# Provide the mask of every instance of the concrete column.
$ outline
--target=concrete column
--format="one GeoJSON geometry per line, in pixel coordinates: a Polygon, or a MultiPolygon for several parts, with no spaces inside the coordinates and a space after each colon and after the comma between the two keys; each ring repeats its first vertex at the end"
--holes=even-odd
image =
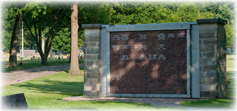
{"type": "Polygon", "coordinates": [[[228,22],[227,21],[219,19],[201,19],[196,21],[199,25],[199,51],[200,57],[199,61],[200,65],[199,67],[200,71],[200,94],[201,98],[221,98],[226,97],[226,46],[225,48],[226,42],[226,33],[224,25],[228,22]]]}
{"type": "Polygon", "coordinates": [[[84,74],[84,92],[83,96],[92,96],[90,97],[96,96],[100,96],[100,83],[101,67],[100,46],[101,32],[101,28],[102,24],[84,24],[83,23],[82,28],[84,28],[84,54],[85,52],[84,61],[85,65],[84,74]]]}
{"type": "Polygon", "coordinates": [[[197,24],[192,24],[191,27],[192,25],[191,36],[191,90],[192,98],[200,98],[200,80],[199,63],[199,25],[197,24]]]}

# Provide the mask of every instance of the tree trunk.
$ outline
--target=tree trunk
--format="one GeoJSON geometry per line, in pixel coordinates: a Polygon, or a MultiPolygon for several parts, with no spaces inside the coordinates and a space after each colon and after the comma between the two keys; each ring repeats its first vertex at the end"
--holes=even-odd
{"type": "Polygon", "coordinates": [[[37,50],[38,50],[41,57],[41,64],[44,65],[48,65],[47,58],[48,60],[48,52],[45,52],[43,53],[41,48],[42,46],[40,42],[38,45],[37,43],[37,50]]]}
{"type": "Polygon", "coordinates": [[[41,57],[41,64],[44,65],[48,65],[47,59],[48,59],[46,54],[43,54],[41,57]]]}
{"type": "Polygon", "coordinates": [[[80,69],[79,71],[78,55],[78,28],[79,30],[78,21],[78,8],[76,3],[73,3],[71,7],[71,12],[72,10],[71,17],[71,53],[70,58],[71,60],[70,65],[70,69],[68,73],[68,75],[74,76],[77,75],[81,74],[80,69]]]}
{"type": "Polygon", "coordinates": [[[21,13],[22,14],[18,14],[15,21],[13,30],[12,35],[10,50],[10,55],[8,65],[7,67],[9,68],[12,67],[17,67],[17,50],[18,38],[19,34],[22,21],[22,18],[23,14],[21,13]]]}

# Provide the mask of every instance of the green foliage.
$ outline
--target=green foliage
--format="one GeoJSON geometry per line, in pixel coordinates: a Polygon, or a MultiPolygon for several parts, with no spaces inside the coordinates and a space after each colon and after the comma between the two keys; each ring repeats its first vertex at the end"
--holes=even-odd
{"type": "Polygon", "coordinates": [[[235,40],[235,35],[234,37],[235,33],[234,35],[235,30],[234,32],[235,28],[234,30],[234,24],[230,25],[232,24],[227,24],[225,25],[226,31],[226,46],[227,48],[231,47],[233,49],[234,48],[235,40]]]}
{"type": "Polygon", "coordinates": [[[226,88],[228,88],[228,86],[231,82],[231,79],[230,78],[226,80],[226,88]]]}
{"type": "Polygon", "coordinates": [[[204,5],[206,6],[204,7],[199,11],[202,12],[210,12],[214,14],[213,18],[219,19],[218,18],[227,20],[229,24],[233,25],[232,24],[234,23],[234,7],[233,7],[234,5],[233,4],[235,3],[231,2],[208,2],[204,5]]]}
{"type": "MultiPolygon", "coordinates": [[[[78,4],[78,12],[79,10],[78,16],[79,20],[78,21],[79,25],[78,40],[78,46],[79,48],[84,45],[83,44],[84,37],[83,34],[83,28],[81,28],[81,25],[84,24],[93,24],[91,23],[98,24],[109,24],[109,13],[106,12],[111,8],[111,5],[103,3],[100,4],[78,4]]],[[[52,48],[54,50],[59,50],[63,51],[70,52],[71,48],[71,38],[70,40],[71,34],[70,25],[70,21],[64,23],[66,28],[63,28],[59,31],[57,33],[53,41],[52,48]]],[[[71,12],[69,10],[65,15],[70,17],[71,12]]]]}
{"type": "Polygon", "coordinates": [[[211,18],[222,19],[227,20],[228,24],[226,24],[226,47],[230,47],[233,48],[235,43],[234,42],[234,24],[235,24],[234,19],[234,3],[232,2],[207,2],[200,10],[201,15],[199,16],[203,16],[200,18],[211,18]]]}
{"type": "MultiPolygon", "coordinates": [[[[69,28],[64,28],[60,30],[55,37],[52,44],[52,48],[51,49],[56,51],[58,50],[66,52],[70,52],[71,48],[71,33],[69,28]]],[[[83,30],[79,30],[78,35],[78,47],[81,48],[79,47],[83,46],[84,41],[83,30]]]]}
{"type": "Polygon", "coordinates": [[[71,44],[70,33],[71,35],[70,30],[69,28],[64,28],[60,30],[55,37],[52,44],[52,50],[59,50],[67,52],[70,52],[71,46],[71,44]]]}
{"type": "Polygon", "coordinates": [[[110,8],[108,12],[110,13],[110,20],[109,24],[138,24],[159,23],[164,23],[185,22],[194,22],[198,19],[223,19],[228,21],[228,24],[226,26],[226,46],[229,47],[234,47],[234,37],[234,23],[235,25],[234,18],[234,6],[232,2],[177,2],[171,3],[149,2],[143,2],[129,3],[125,2],[125,3],[114,2],[110,8]]]}
{"type": "MultiPolygon", "coordinates": [[[[78,24],[79,22],[78,47],[83,46],[83,28],[81,28],[81,24],[110,24],[114,25],[125,24],[140,24],[163,23],[186,22],[194,22],[198,19],[212,19],[217,18],[223,19],[228,21],[228,24],[226,26],[226,47],[233,47],[234,43],[234,7],[233,2],[213,2],[173,2],[169,3],[161,2],[113,2],[90,3],[92,2],[84,3],[78,3],[78,24]]],[[[4,38],[3,47],[6,51],[9,44],[9,40],[12,23],[17,12],[25,11],[26,15],[23,17],[31,24],[30,28],[34,28],[33,19],[37,24],[41,24],[41,28],[44,35],[47,36],[52,28],[54,29],[57,27],[52,27],[52,24],[57,21],[61,26],[59,30],[55,30],[56,32],[55,38],[53,40],[55,43],[52,44],[52,49],[66,51],[70,52],[70,46],[65,44],[70,43],[70,17],[71,13],[70,8],[70,3],[61,3],[39,2],[28,2],[23,10],[17,10],[17,4],[13,5],[9,3],[7,6],[12,8],[4,8],[4,32],[4,38]],[[53,19],[56,12],[61,9],[63,9],[62,15],[64,16],[57,19],[53,19]]],[[[35,34],[35,29],[32,29],[32,33],[35,34]]]]}
{"type": "Polygon", "coordinates": [[[13,30],[11,29],[12,30],[9,29],[7,30],[3,30],[2,33],[2,37],[3,35],[2,41],[1,41],[3,45],[2,46],[4,52],[9,52],[10,50],[11,39],[12,33],[13,30]]]}
{"type": "Polygon", "coordinates": [[[42,59],[42,64],[47,65],[47,57],[51,48],[52,44],[53,41],[58,32],[63,28],[67,27],[70,22],[70,16],[64,16],[67,15],[65,14],[70,12],[70,5],[66,3],[65,4],[61,3],[51,4],[53,3],[43,2],[29,2],[25,7],[25,15],[23,19],[26,24],[27,29],[29,30],[36,44],[37,48],[38,51],[42,59]],[[43,43],[42,40],[45,40],[43,50],[41,44],[43,43]]]}
{"type": "Polygon", "coordinates": [[[3,25],[2,29],[3,28],[2,33],[3,35],[2,42],[3,46],[2,44],[3,51],[8,52],[10,51],[11,38],[12,36],[13,28],[15,20],[16,17],[18,13],[17,13],[18,11],[17,4],[10,3],[6,3],[8,4],[5,4],[3,12],[3,25]]]}
{"type": "Polygon", "coordinates": [[[91,4],[87,3],[89,4],[78,4],[78,12],[79,22],[80,26],[82,24],[108,24],[109,22],[109,14],[108,12],[111,7],[109,4],[103,3],[98,4],[94,3],[96,4],[90,3],[91,4]]]}
{"type": "Polygon", "coordinates": [[[176,17],[177,16],[179,20],[179,22],[187,22],[196,21],[198,17],[197,5],[196,7],[196,5],[192,3],[193,4],[189,3],[185,3],[187,4],[183,4],[179,6],[176,13],[177,13],[176,17]]]}

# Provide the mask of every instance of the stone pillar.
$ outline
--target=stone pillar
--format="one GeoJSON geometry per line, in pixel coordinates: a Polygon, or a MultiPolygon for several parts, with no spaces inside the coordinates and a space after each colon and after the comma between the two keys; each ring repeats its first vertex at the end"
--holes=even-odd
{"type": "Polygon", "coordinates": [[[84,61],[85,66],[84,69],[84,91],[83,96],[92,96],[90,97],[96,96],[100,96],[100,85],[101,65],[100,48],[101,30],[101,24],[84,24],[83,23],[82,28],[84,28],[84,54],[85,52],[84,61]]]}
{"type": "Polygon", "coordinates": [[[226,46],[225,48],[226,42],[226,35],[225,26],[224,26],[227,22],[227,21],[219,19],[201,19],[196,21],[199,25],[199,47],[200,61],[199,59],[200,67],[200,94],[201,98],[221,98],[226,97],[226,46]]]}

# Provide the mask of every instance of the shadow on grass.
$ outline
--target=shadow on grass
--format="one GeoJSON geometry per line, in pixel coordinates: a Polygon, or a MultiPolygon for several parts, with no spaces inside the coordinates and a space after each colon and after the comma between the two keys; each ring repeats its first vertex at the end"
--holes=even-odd
{"type": "MultiPolygon", "coordinates": [[[[8,62],[9,61],[1,61],[2,63],[2,70],[3,72],[7,72],[17,70],[23,70],[27,72],[33,72],[50,71],[62,71],[58,68],[53,68],[55,67],[46,68],[49,66],[66,65],[68,65],[68,67],[63,67],[63,70],[68,70],[70,65],[70,64],[67,59],[60,60],[56,59],[48,59],[48,65],[43,65],[41,64],[41,60],[34,59],[32,60],[29,59],[25,60],[21,60],[23,61],[19,60],[17,62],[17,67],[9,68],[7,68],[8,62]],[[23,62],[22,65],[19,65],[20,62],[23,62]],[[42,67],[47,67],[45,68],[42,67]]],[[[84,67],[84,66],[82,61],[79,66],[81,67],[79,68],[84,67]]]]}
{"type": "MultiPolygon", "coordinates": [[[[72,107],[70,108],[63,108],[57,109],[59,108],[46,109],[49,110],[67,110],[80,111],[80,110],[83,111],[95,111],[99,109],[93,108],[83,107],[77,108],[79,107],[72,107]]],[[[28,110],[43,110],[40,108],[28,108],[28,110]]]]}
{"type": "MultiPolygon", "coordinates": [[[[78,69],[83,70],[84,70],[84,67],[81,67],[78,69]]],[[[67,73],[70,71],[68,70],[63,71],[66,73],[67,73]]]]}
{"type": "Polygon", "coordinates": [[[50,80],[46,80],[42,81],[43,83],[44,84],[40,83],[39,84],[33,83],[16,84],[13,86],[28,88],[26,89],[32,90],[38,93],[55,94],[60,94],[68,96],[81,96],[83,95],[84,83],[82,82],[65,82],[50,80]]]}
{"type": "Polygon", "coordinates": [[[70,108],[63,108],[59,110],[77,110],[88,111],[86,110],[91,111],[95,111],[99,109],[85,107],[77,108],[78,107],[74,107],[70,108]]]}
{"type": "Polygon", "coordinates": [[[70,70],[67,70],[63,72],[67,73],[70,72],[68,71],[70,70]]]}
{"type": "MultiPolygon", "coordinates": [[[[22,70],[26,72],[36,72],[51,71],[60,71],[69,70],[70,68],[70,64],[60,64],[58,65],[47,65],[45,66],[41,65],[43,66],[34,67],[28,68],[30,67],[26,68],[22,67],[11,68],[3,69],[3,72],[10,73],[12,72],[10,71],[18,70],[22,70]],[[13,69],[15,70],[12,70],[13,69]]],[[[80,70],[84,70],[84,64],[80,64],[80,70]]]]}

